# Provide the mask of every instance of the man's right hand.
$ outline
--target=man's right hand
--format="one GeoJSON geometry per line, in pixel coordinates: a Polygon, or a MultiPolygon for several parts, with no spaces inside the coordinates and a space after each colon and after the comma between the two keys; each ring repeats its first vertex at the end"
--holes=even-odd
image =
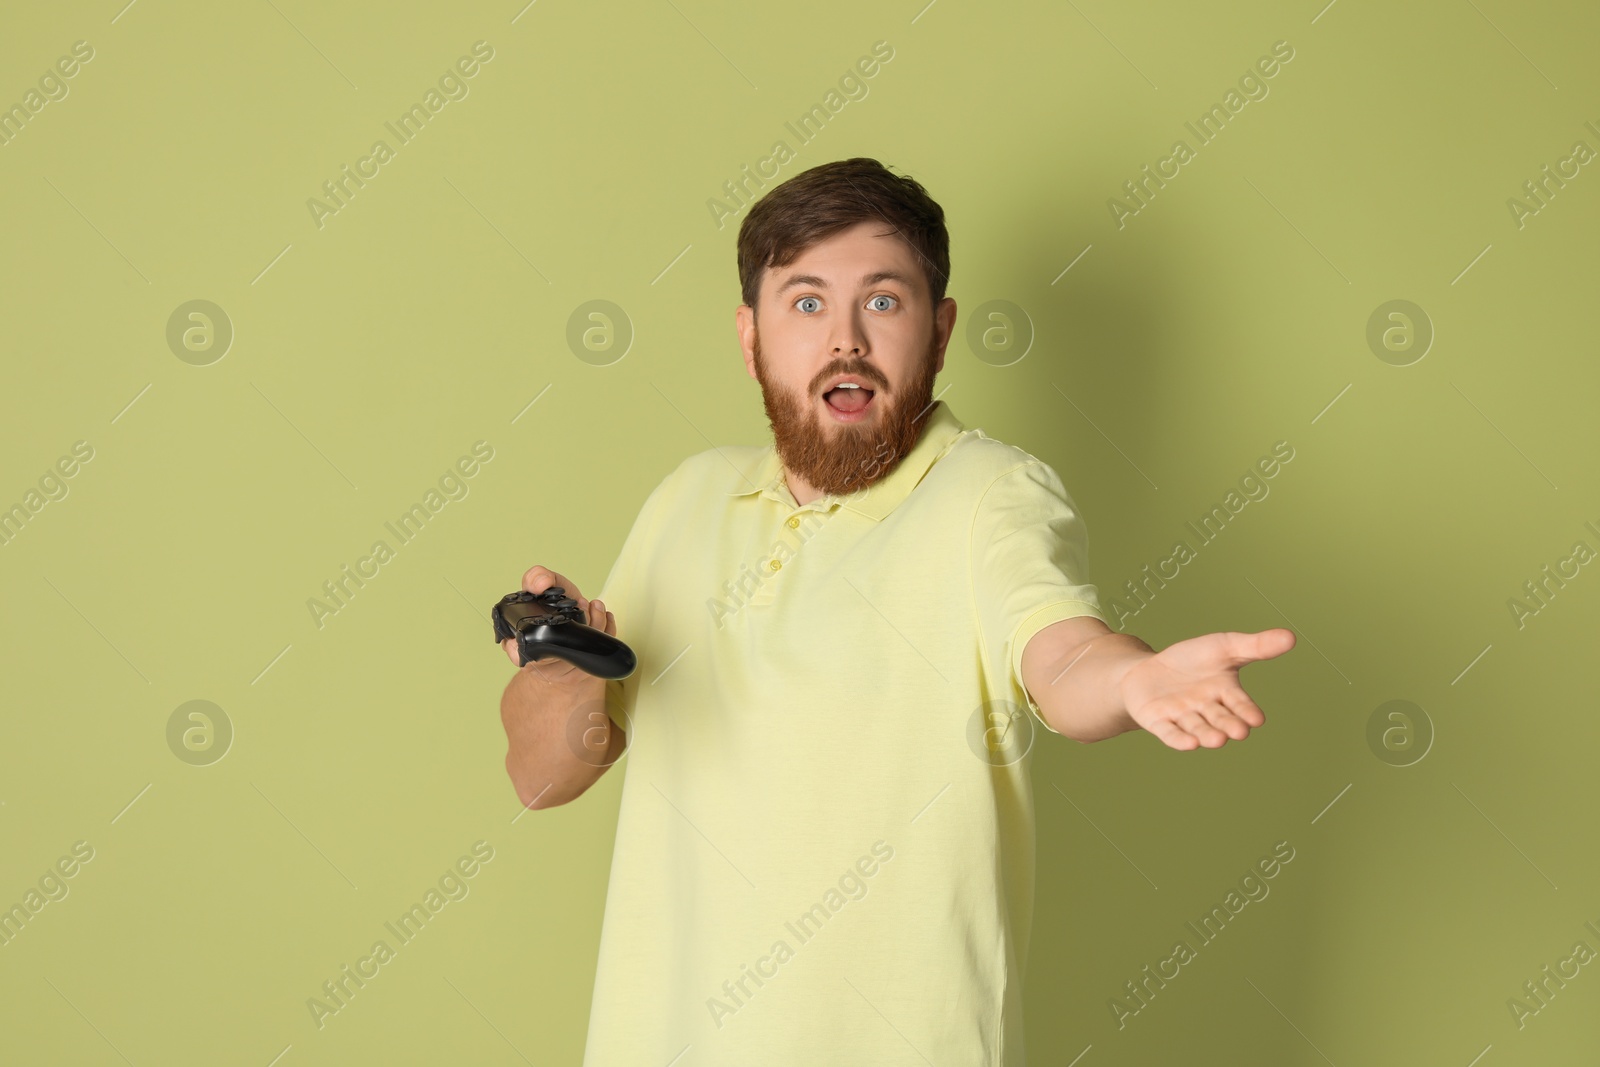
{"type": "MultiPolygon", "coordinates": [[[[545,567],[536,565],[528,570],[522,578],[521,589],[538,595],[553,586],[560,586],[583,612],[588,625],[609,635],[616,636],[615,616],[608,611],[601,600],[586,600],[573,582],[564,576],[545,567]]],[[[605,680],[590,674],[554,656],[538,660],[531,660],[523,668],[537,673],[541,679],[550,684],[581,685],[585,679],[595,682],[603,690],[605,680]]],[[[519,656],[516,638],[508,638],[501,643],[511,662],[517,664],[519,656]]]]}
{"type": "MultiPolygon", "coordinates": [[[[606,712],[607,681],[554,656],[531,661],[510,678],[501,700],[501,719],[509,741],[505,766],[523,806],[541,808],[567,803],[585,791],[625,750],[626,736],[606,712]]],[[[616,621],[600,600],[586,600],[570,579],[543,566],[534,566],[523,575],[522,590],[537,594],[557,585],[580,607],[589,625],[615,637],[616,621]]],[[[514,665],[519,656],[515,637],[501,643],[514,665]]]]}

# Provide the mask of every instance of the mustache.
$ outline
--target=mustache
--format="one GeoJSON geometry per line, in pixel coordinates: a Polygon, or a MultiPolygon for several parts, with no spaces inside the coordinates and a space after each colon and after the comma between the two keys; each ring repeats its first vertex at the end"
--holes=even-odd
{"type": "Polygon", "coordinates": [[[852,364],[840,362],[828,365],[813,381],[811,391],[813,395],[819,392],[824,384],[829,380],[839,375],[854,375],[869,383],[877,391],[887,391],[888,387],[887,379],[877,367],[867,363],[852,364]]]}

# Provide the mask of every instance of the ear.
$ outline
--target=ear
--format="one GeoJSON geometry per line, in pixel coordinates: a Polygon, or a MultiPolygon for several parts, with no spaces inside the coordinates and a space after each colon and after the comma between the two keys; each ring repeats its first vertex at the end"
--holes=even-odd
{"type": "Polygon", "coordinates": [[[754,359],[753,343],[756,335],[755,310],[748,305],[741,304],[736,310],[736,327],[748,376],[753,379],[757,377],[754,359]]]}
{"type": "Polygon", "coordinates": [[[957,316],[957,305],[954,299],[947,296],[942,299],[935,313],[935,329],[937,342],[936,373],[943,371],[946,349],[952,335],[957,316]]]}

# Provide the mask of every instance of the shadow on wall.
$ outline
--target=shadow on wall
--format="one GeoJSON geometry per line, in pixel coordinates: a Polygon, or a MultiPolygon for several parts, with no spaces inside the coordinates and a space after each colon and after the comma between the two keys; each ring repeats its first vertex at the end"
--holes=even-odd
{"type": "MultiPolygon", "coordinates": [[[[1304,823],[1266,810],[1203,839],[1174,844],[1193,821],[1194,797],[1292,786],[1307,770],[1230,741],[1227,752],[1177,753],[1140,732],[1092,746],[1037,743],[1032,754],[1038,849],[1035,914],[1026,989],[1029,1046],[1061,1050],[1063,1063],[1092,1041],[1117,1046],[1142,1029],[1141,1055],[1194,1025],[1174,1055],[1193,1056],[1193,1037],[1211,1030],[1207,1013],[1227,1002],[1261,1024],[1242,1027],[1232,1044],[1264,1062],[1293,1062],[1305,1050],[1300,1036],[1265,1022],[1274,1013],[1242,979],[1252,975],[1279,1004],[1316,982],[1310,974],[1314,916],[1305,870],[1285,863],[1257,901],[1244,889],[1231,898],[1239,908],[1224,932],[1206,936],[1192,929],[1238,886],[1239,874],[1282,841],[1305,857],[1304,823]],[[1181,966],[1172,956],[1180,940],[1194,953],[1181,966]]],[[[1172,543],[1190,518],[1188,502],[1225,492],[1240,472],[1222,469],[1203,487],[1181,485],[1191,464],[1205,460],[1169,415],[1192,403],[1183,382],[1199,374],[1195,341],[1180,332],[1182,295],[1193,286],[1164,251],[1209,239],[1174,212],[1163,220],[1160,240],[1083,225],[1087,237],[1071,248],[1046,239],[1040,223],[1062,202],[1095,203],[1104,191],[1053,187],[1017,197],[998,225],[1016,239],[1001,261],[1016,266],[977,291],[967,288],[946,368],[957,365],[969,399],[947,394],[967,423],[1035,455],[1055,468],[1089,524],[1091,574],[1106,602],[1172,543]],[[1032,347],[1024,357],[1006,366],[1007,354],[978,354],[971,329],[1004,325],[986,318],[990,300],[1022,305],[1033,325],[1032,347]]],[[[1258,605],[1197,610],[1193,597],[1145,610],[1125,627],[1157,648],[1208,631],[1249,628],[1236,620],[1258,605]]],[[[1199,548],[1213,584],[1231,556],[1199,548]]]]}

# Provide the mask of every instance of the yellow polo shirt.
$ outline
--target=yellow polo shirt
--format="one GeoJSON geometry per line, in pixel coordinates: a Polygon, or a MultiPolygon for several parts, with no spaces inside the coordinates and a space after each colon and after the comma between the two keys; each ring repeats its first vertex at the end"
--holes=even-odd
{"type": "Polygon", "coordinates": [[[907,457],[867,491],[796,504],[772,445],[719,447],[688,457],[648,496],[600,595],[640,662],[633,676],[608,685],[611,713],[629,734],[619,815],[584,1062],[587,1067],[679,1067],[856,1064],[1021,1065],[1025,1060],[1020,989],[1033,911],[1035,833],[1028,759],[1043,722],[1020,682],[1020,658],[1030,636],[1060,618],[1104,615],[1087,573],[1087,529],[1053,469],[1024,451],[963,426],[940,400],[907,457]]]}

